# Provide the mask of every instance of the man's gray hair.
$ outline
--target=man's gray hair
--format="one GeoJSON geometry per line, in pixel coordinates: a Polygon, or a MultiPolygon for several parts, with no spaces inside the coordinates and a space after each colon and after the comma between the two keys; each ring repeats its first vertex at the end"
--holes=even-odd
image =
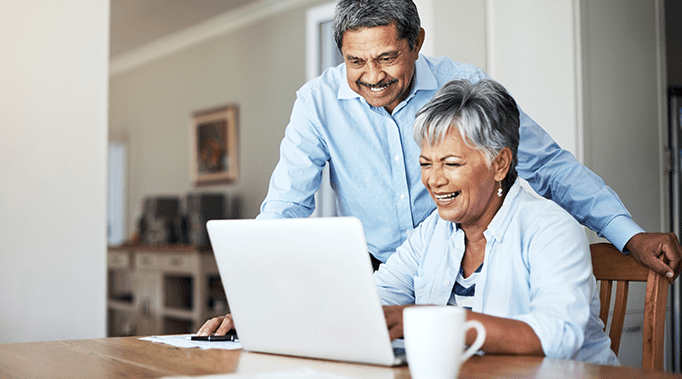
{"type": "Polygon", "coordinates": [[[333,29],[335,41],[340,52],[342,46],[344,33],[349,30],[355,31],[361,28],[368,27],[385,26],[395,22],[397,27],[398,39],[407,39],[411,50],[413,49],[419,34],[420,26],[420,20],[416,5],[410,0],[341,0],[336,4],[333,29]]]}
{"type": "Polygon", "coordinates": [[[516,166],[518,161],[517,154],[519,142],[519,111],[515,101],[502,85],[490,79],[484,79],[472,84],[469,80],[463,79],[448,82],[437,93],[417,114],[414,125],[413,134],[416,142],[421,148],[426,144],[433,146],[439,144],[450,130],[458,129],[465,143],[483,153],[489,166],[503,148],[510,147],[512,154],[512,162],[506,177],[501,184],[506,193],[518,176],[516,166]]]}

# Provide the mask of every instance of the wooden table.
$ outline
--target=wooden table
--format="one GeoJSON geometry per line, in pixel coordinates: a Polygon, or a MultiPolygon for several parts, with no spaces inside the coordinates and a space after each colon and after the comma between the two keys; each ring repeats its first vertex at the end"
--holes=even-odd
{"type": "MultiPolygon", "coordinates": [[[[113,338],[27,343],[0,344],[0,378],[155,378],[169,376],[190,376],[226,373],[251,373],[272,371],[293,370],[305,367],[320,371],[331,372],[353,378],[380,378],[395,379],[410,378],[407,366],[394,368],[287,357],[241,351],[182,349],[140,340],[136,337],[113,338]]],[[[578,362],[528,357],[500,356],[474,356],[463,365],[460,378],[639,378],[681,378],[682,376],[668,373],[655,373],[632,368],[603,366],[578,362]]]]}

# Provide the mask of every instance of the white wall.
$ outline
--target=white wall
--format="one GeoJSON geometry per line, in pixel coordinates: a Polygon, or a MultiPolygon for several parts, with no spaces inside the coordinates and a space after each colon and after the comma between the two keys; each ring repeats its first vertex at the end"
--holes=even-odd
{"type": "Polygon", "coordinates": [[[502,0],[433,0],[431,11],[434,19],[433,28],[426,28],[426,38],[434,41],[434,55],[444,55],[458,61],[474,64],[502,83],[514,96],[524,111],[539,123],[565,149],[573,153],[580,159],[580,124],[576,82],[579,71],[575,41],[574,0],[539,1],[533,0],[518,0],[513,2],[502,0]]]}
{"type": "Polygon", "coordinates": [[[3,5],[0,17],[0,128],[0,343],[101,337],[105,336],[106,241],[106,179],[109,1],[76,0],[66,1],[42,0],[22,0],[3,5]]]}
{"type": "Polygon", "coordinates": [[[506,87],[518,102],[522,109],[544,128],[561,147],[580,157],[579,142],[581,138],[579,125],[577,96],[579,88],[576,88],[579,51],[575,43],[574,12],[572,0],[537,1],[533,0],[516,0],[512,2],[504,0],[487,0],[488,73],[506,87]]]}
{"type": "Polygon", "coordinates": [[[487,71],[487,49],[486,26],[487,22],[486,1],[482,0],[433,0],[432,10],[433,20],[433,28],[426,30],[426,40],[434,40],[434,56],[447,56],[456,61],[472,64],[487,71]]]}

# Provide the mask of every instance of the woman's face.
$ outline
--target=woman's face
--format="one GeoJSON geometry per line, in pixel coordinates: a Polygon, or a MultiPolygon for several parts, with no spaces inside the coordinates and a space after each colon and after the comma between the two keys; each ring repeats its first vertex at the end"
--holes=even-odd
{"type": "Polygon", "coordinates": [[[488,168],[484,154],[480,151],[467,145],[463,140],[457,127],[452,127],[439,144],[430,147],[426,142],[421,150],[420,160],[422,180],[437,206],[440,217],[445,220],[458,223],[464,228],[468,226],[479,226],[485,228],[490,222],[502,203],[502,199],[496,195],[499,186],[497,182],[503,179],[506,174],[506,170],[499,170],[499,156],[488,168]]]}

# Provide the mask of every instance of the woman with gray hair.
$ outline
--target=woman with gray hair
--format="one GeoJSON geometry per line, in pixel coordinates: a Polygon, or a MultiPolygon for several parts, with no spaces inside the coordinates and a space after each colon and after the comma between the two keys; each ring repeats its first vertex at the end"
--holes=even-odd
{"type": "MultiPolygon", "coordinates": [[[[452,305],[467,309],[467,318],[483,322],[487,335],[481,350],[487,353],[534,355],[619,365],[598,315],[599,302],[595,279],[592,273],[588,242],[581,226],[565,211],[553,202],[533,195],[520,186],[515,168],[519,136],[519,113],[516,103],[502,86],[491,80],[482,80],[474,84],[466,80],[448,82],[418,113],[414,127],[414,136],[421,149],[420,158],[422,181],[438,208],[408,238],[375,274],[391,338],[402,337],[402,311],[408,305],[452,305]]],[[[470,345],[476,336],[472,333],[466,337],[470,345]]]]}

